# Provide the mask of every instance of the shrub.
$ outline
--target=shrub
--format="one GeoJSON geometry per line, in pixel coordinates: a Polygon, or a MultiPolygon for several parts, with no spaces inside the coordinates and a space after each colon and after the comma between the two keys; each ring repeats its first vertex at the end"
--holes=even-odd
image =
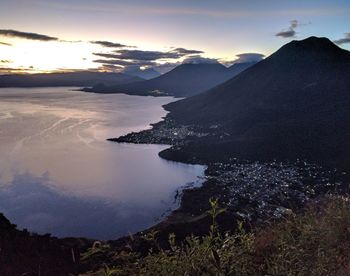
{"type": "Polygon", "coordinates": [[[109,266],[104,266],[92,274],[97,275],[350,275],[350,204],[348,199],[340,197],[325,200],[311,206],[302,214],[290,214],[281,221],[272,223],[260,229],[250,232],[245,232],[242,223],[237,226],[237,230],[233,233],[223,235],[219,234],[216,223],[216,217],[225,210],[219,208],[216,200],[211,200],[211,209],[208,213],[213,217],[213,223],[208,235],[203,237],[190,236],[180,243],[177,243],[175,234],[169,235],[169,248],[163,249],[157,246],[156,234],[148,235],[147,239],[151,239],[155,245],[145,257],[130,250],[116,253],[108,260],[109,266]]]}

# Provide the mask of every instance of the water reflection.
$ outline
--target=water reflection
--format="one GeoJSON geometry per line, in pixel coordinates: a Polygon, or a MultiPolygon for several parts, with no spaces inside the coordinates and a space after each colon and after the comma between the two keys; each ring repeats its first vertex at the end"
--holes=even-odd
{"type": "Polygon", "coordinates": [[[13,222],[24,228],[41,233],[50,232],[59,236],[82,236],[107,239],[112,238],[150,226],[154,223],[154,219],[158,217],[172,205],[175,191],[181,186],[189,182],[201,182],[197,177],[203,174],[203,167],[186,165],[162,160],[156,154],[166,146],[114,144],[104,139],[148,127],[149,123],[158,121],[165,113],[161,105],[171,101],[170,98],[133,97],[122,95],[100,95],[69,91],[65,88],[45,88],[43,89],[0,89],[0,212],[4,212],[13,222]]]}
{"type": "Polygon", "coordinates": [[[133,204],[121,203],[111,200],[104,200],[100,198],[88,197],[79,197],[72,195],[61,193],[50,186],[50,180],[47,173],[42,176],[36,177],[28,173],[15,175],[12,183],[3,188],[0,194],[1,209],[7,210],[6,215],[14,219],[14,223],[19,223],[29,229],[33,229],[41,233],[54,233],[59,236],[65,236],[69,235],[73,236],[96,237],[104,239],[116,237],[126,233],[140,230],[140,225],[149,226],[157,215],[159,206],[147,206],[147,211],[133,204]]]}

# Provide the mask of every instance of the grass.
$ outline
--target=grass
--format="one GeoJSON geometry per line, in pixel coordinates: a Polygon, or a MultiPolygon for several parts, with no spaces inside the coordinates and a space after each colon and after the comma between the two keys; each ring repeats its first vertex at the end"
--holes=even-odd
{"type": "Polygon", "coordinates": [[[87,274],[94,275],[350,275],[350,204],[349,199],[342,197],[330,197],[322,201],[309,206],[302,215],[291,213],[278,222],[273,222],[263,228],[248,232],[244,230],[243,224],[239,223],[236,230],[232,233],[220,234],[215,218],[225,211],[220,209],[216,200],[211,200],[211,209],[209,213],[213,220],[209,233],[203,237],[189,236],[183,241],[177,241],[175,234],[169,235],[168,245],[165,249],[160,247],[157,241],[157,232],[152,232],[143,238],[152,244],[147,254],[140,254],[130,249],[114,252],[106,245],[99,244],[84,254],[85,262],[97,257],[106,264],[87,274]],[[101,253],[109,253],[108,261],[101,259],[101,253]]]}

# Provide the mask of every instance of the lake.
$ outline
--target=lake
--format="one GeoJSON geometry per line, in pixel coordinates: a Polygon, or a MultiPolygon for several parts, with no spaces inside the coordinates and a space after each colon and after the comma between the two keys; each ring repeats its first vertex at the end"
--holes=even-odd
{"type": "Polygon", "coordinates": [[[168,97],[150,97],[130,96],[122,94],[96,94],[74,91],[70,88],[5,88],[0,90],[0,211],[21,229],[25,228],[32,232],[52,234],[59,237],[73,236],[100,239],[112,239],[150,227],[163,218],[165,214],[178,206],[174,196],[178,190],[186,186],[196,186],[201,185],[205,167],[197,165],[188,165],[164,160],[158,157],[158,152],[168,147],[161,145],[116,144],[105,139],[148,128],[150,124],[158,121],[167,114],[161,106],[175,99],[168,97]]]}

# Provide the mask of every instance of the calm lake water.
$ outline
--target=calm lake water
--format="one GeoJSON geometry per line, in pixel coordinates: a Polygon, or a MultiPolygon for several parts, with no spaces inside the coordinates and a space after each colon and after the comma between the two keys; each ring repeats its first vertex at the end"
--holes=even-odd
{"type": "Polygon", "coordinates": [[[188,165],[167,161],[158,157],[158,153],[167,146],[119,144],[106,141],[106,139],[147,128],[150,123],[159,121],[166,113],[160,106],[174,100],[170,98],[161,98],[130,96],[121,94],[103,95],[72,91],[67,88],[49,88],[15,89],[0,89],[0,211],[21,228],[40,233],[51,233],[59,237],[72,236],[81,236],[102,239],[113,239],[151,226],[172,208],[177,207],[174,198],[177,190],[185,185],[200,185],[205,167],[188,165]]]}

